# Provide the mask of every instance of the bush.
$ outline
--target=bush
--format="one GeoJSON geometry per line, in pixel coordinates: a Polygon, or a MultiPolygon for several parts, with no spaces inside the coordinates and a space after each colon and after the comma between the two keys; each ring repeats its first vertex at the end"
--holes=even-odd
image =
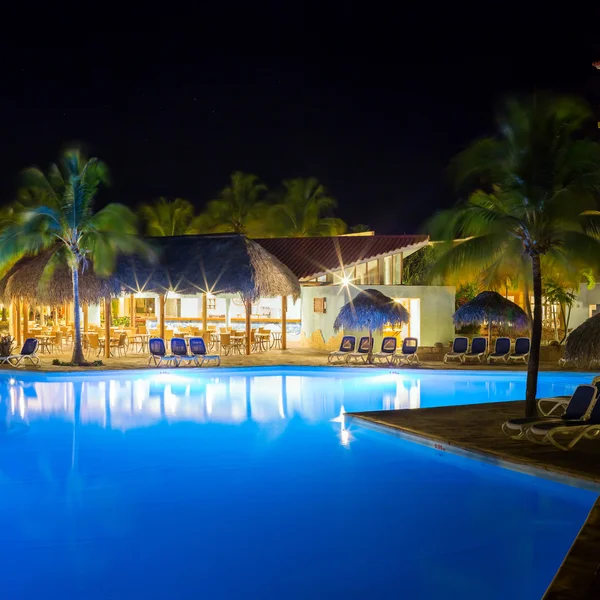
{"type": "Polygon", "coordinates": [[[74,367],[72,366],[83,367],[98,367],[103,366],[103,362],[100,360],[96,360],[92,362],[85,362],[81,364],[78,364],[71,362],[62,361],[58,359],[54,359],[52,362],[52,365],[57,366],[67,366],[74,367]]]}
{"type": "Polygon", "coordinates": [[[130,325],[130,317],[128,316],[124,316],[122,317],[114,317],[113,320],[113,324],[118,327],[129,327],[130,325]]]}

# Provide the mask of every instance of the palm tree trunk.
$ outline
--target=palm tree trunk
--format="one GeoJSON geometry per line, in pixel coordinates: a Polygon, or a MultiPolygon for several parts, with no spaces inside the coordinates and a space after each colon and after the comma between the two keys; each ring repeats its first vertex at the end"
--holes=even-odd
{"type": "Polygon", "coordinates": [[[78,268],[79,264],[78,260],[74,267],[72,267],[73,294],[74,310],[74,331],[73,352],[71,361],[76,364],[80,365],[86,362],[85,359],[82,346],[81,331],[80,306],[79,293],[78,268]]]}
{"type": "Polygon", "coordinates": [[[542,284],[540,256],[536,254],[532,256],[532,260],[534,303],[531,346],[527,373],[526,396],[526,416],[535,416],[537,412],[536,403],[537,384],[539,367],[540,351],[542,328],[542,284]]]}
{"type": "Polygon", "coordinates": [[[367,361],[371,365],[373,361],[373,342],[372,331],[373,330],[369,329],[369,343],[370,343],[367,361]]]}

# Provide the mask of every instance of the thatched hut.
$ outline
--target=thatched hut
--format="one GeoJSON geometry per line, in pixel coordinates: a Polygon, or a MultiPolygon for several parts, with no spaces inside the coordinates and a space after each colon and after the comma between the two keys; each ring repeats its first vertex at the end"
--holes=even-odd
{"type": "MultiPolygon", "coordinates": [[[[49,249],[35,256],[22,258],[14,265],[0,281],[0,299],[7,304],[14,300],[19,299],[31,305],[42,305],[59,306],[73,301],[73,287],[71,269],[65,264],[60,264],[55,268],[50,281],[44,283],[43,272],[48,262],[55,253],[55,249],[49,249]]],[[[113,278],[99,278],[89,264],[85,269],[80,269],[79,282],[79,290],[81,304],[96,303],[105,298],[120,295],[121,291],[120,283],[113,278]]]]}
{"type": "MultiPolygon", "coordinates": [[[[148,292],[158,294],[160,300],[159,319],[161,334],[164,329],[164,298],[170,292],[185,294],[203,294],[204,303],[208,294],[239,294],[245,303],[246,315],[246,352],[250,351],[250,323],[251,303],[261,297],[282,297],[282,348],[286,347],[285,326],[286,300],[289,295],[295,298],[300,296],[300,285],[296,276],[282,263],[258,244],[241,235],[233,234],[212,234],[150,238],[145,239],[155,251],[154,259],[137,255],[120,257],[113,277],[119,282],[124,293],[148,292]]],[[[207,314],[205,303],[203,313],[207,314]]]]}
{"type": "Polygon", "coordinates": [[[213,234],[147,238],[145,239],[155,251],[156,261],[142,256],[120,256],[113,277],[121,283],[124,293],[141,292],[152,292],[158,294],[173,292],[184,294],[210,293],[215,295],[221,293],[239,293],[244,300],[250,302],[262,297],[292,296],[296,298],[301,294],[298,280],[287,267],[258,244],[241,235],[233,234],[213,234]]]}
{"type": "Polygon", "coordinates": [[[529,326],[529,317],[521,307],[494,291],[483,291],[472,300],[466,303],[457,310],[453,316],[454,325],[458,327],[469,325],[478,325],[487,324],[488,330],[488,345],[491,345],[491,332],[492,326],[502,324],[511,326],[518,330],[526,330],[529,326]]]}
{"type": "Polygon", "coordinates": [[[600,312],[585,321],[571,332],[566,340],[564,360],[582,368],[587,368],[600,363],[600,312]]]}
{"type": "Polygon", "coordinates": [[[334,323],[335,332],[342,328],[357,330],[368,330],[371,339],[373,331],[381,331],[386,325],[399,326],[409,323],[410,316],[407,310],[399,303],[375,289],[368,289],[360,292],[349,302],[342,307],[334,323]]]}

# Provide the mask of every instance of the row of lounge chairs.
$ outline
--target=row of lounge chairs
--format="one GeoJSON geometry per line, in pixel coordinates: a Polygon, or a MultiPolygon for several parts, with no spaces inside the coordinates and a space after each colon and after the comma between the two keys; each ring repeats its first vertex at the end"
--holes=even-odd
{"type": "Polygon", "coordinates": [[[571,450],[581,439],[592,439],[600,435],[600,404],[598,400],[600,393],[600,377],[595,377],[591,384],[579,385],[570,397],[546,398],[538,400],[538,409],[545,417],[530,417],[508,420],[502,426],[502,430],[505,434],[513,439],[524,440],[539,444],[550,444],[562,450],[571,450]],[[564,410],[562,416],[558,417],[554,416],[560,410],[564,410]]]}
{"type": "MultiPolygon", "coordinates": [[[[397,351],[397,337],[384,337],[382,341],[380,351],[371,355],[373,362],[382,364],[395,365],[405,364],[409,365],[418,364],[419,360],[417,353],[418,345],[418,339],[413,337],[404,338],[400,352],[397,351]]],[[[347,335],[342,338],[339,350],[330,353],[328,357],[328,363],[333,364],[346,363],[344,364],[367,362],[369,355],[372,351],[373,343],[373,338],[366,336],[360,338],[357,349],[355,336],[347,335]]]]}
{"type": "Polygon", "coordinates": [[[454,360],[458,360],[463,364],[472,360],[481,363],[487,362],[488,364],[492,364],[496,362],[513,363],[521,361],[526,364],[528,363],[531,345],[530,339],[525,337],[516,338],[514,350],[511,353],[511,340],[507,337],[496,338],[494,351],[488,354],[487,339],[484,337],[474,337],[469,348],[469,341],[467,337],[456,337],[453,342],[451,351],[445,354],[444,359],[444,364],[454,360]]]}
{"type": "Polygon", "coordinates": [[[149,353],[148,366],[152,363],[158,367],[164,364],[178,366],[184,362],[197,366],[212,363],[216,366],[220,366],[220,356],[208,354],[204,339],[201,337],[190,338],[189,343],[189,353],[185,338],[171,338],[170,342],[171,348],[171,354],[167,354],[165,342],[162,338],[157,337],[149,339],[149,353]]]}
{"type": "Polygon", "coordinates": [[[39,365],[40,360],[37,355],[37,351],[39,347],[39,341],[35,338],[27,338],[24,343],[20,353],[18,354],[11,354],[7,356],[0,356],[0,364],[7,364],[14,367],[19,366],[23,362],[27,361],[34,365],[39,365]]]}

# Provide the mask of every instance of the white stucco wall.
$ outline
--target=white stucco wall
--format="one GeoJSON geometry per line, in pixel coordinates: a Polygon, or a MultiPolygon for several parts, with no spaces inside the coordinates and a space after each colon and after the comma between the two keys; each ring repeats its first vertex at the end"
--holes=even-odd
{"type": "MultiPolygon", "coordinates": [[[[424,346],[432,346],[437,342],[447,343],[454,338],[454,331],[452,316],[454,312],[455,290],[454,286],[393,286],[373,285],[350,287],[332,285],[330,286],[306,286],[302,288],[302,339],[306,343],[317,330],[322,333],[325,344],[336,335],[333,329],[333,324],[342,306],[358,293],[362,289],[370,288],[379,290],[386,295],[393,298],[420,298],[420,334],[419,345],[424,346]],[[314,312],[314,298],[326,298],[327,306],[327,312],[323,314],[314,312]]],[[[375,346],[379,344],[381,336],[375,335],[375,346]]]]}

